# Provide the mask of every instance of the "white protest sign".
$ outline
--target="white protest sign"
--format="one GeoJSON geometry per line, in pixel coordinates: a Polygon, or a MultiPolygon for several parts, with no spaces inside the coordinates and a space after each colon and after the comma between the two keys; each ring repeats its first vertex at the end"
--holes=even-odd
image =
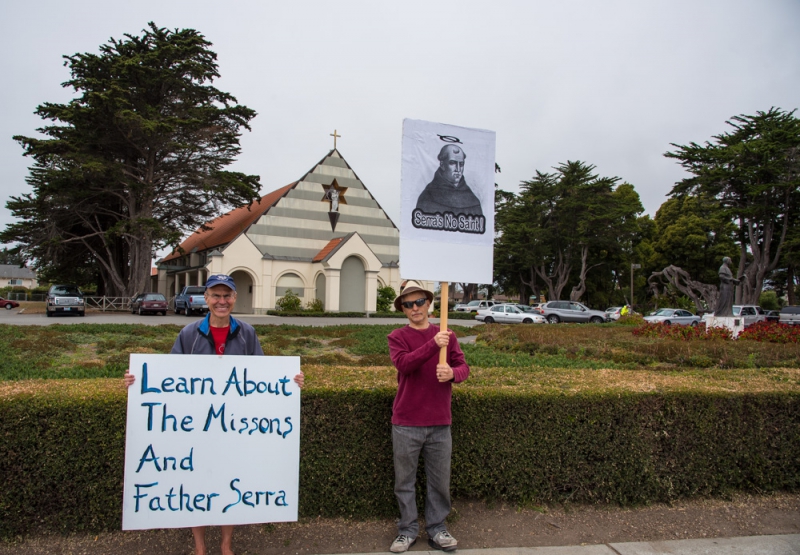
{"type": "Polygon", "coordinates": [[[400,255],[402,278],[449,282],[493,283],[495,132],[417,120],[404,119],[403,126],[401,185],[400,255]]]}
{"type": "Polygon", "coordinates": [[[300,390],[292,378],[301,371],[299,357],[131,354],[129,371],[137,378],[128,391],[123,516],[123,530],[296,521],[298,513],[300,414],[300,390]]]}

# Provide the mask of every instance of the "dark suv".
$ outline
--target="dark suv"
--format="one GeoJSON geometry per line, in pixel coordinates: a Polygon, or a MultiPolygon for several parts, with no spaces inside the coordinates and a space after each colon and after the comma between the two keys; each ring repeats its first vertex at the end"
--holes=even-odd
{"type": "Polygon", "coordinates": [[[85,306],[84,295],[76,285],[66,285],[60,284],[51,286],[48,292],[46,300],[46,316],[50,317],[56,314],[76,314],[81,317],[85,315],[85,306]]]}

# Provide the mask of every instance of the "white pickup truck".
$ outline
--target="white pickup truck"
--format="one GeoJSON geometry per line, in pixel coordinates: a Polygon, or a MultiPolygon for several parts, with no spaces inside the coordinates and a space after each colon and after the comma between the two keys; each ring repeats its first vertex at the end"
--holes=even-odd
{"type": "Polygon", "coordinates": [[[495,301],[487,300],[479,301],[481,300],[475,300],[465,304],[459,304],[454,307],[454,311],[459,312],[476,312],[484,309],[489,308],[497,304],[495,301]]]}
{"type": "MultiPolygon", "coordinates": [[[[766,320],[766,315],[761,307],[753,305],[734,305],[732,308],[733,316],[736,318],[742,318],[744,321],[744,326],[747,327],[757,322],[761,322],[766,320]]],[[[715,315],[712,312],[707,314],[703,315],[703,322],[715,315]]]]}

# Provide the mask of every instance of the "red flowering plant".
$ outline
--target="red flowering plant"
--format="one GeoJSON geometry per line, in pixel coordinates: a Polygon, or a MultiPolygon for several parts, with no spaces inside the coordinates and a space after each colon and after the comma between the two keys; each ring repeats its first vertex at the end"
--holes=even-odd
{"type": "Polygon", "coordinates": [[[800,326],[794,326],[777,322],[765,322],[754,323],[743,330],[737,339],[762,342],[779,343],[783,344],[790,343],[800,343],[800,326]]]}

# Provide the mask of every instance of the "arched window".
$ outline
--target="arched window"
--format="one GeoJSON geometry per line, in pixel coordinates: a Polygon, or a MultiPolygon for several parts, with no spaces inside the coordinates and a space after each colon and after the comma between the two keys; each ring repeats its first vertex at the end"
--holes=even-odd
{"type": "Polygon", "coordinates": [[[289,289],[296,295],[299,297],[304,297],[304,282],[296,273],[287,273],[280,277],[276,285],[276,297],[283,297],[289,289]]]}

